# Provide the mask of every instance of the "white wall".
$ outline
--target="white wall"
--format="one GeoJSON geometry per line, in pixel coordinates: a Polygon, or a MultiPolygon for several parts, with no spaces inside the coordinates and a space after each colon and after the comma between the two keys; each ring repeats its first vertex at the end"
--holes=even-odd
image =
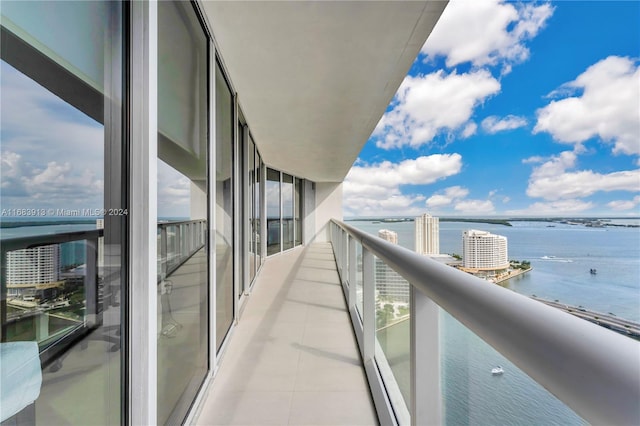
{"type": "Polygon", "coordinates": [[[315,193],[315,229],[313,241],[318,242],[322,242],[329,241],[328,224],[332,218],[343,220],[342,197],[342,182],[320,182],[315,184],[316,188],[315,193]]]}
{"type": "Polygon", "coordinates": [[[305,179],[303,182],[304,186],[303,195],[304,205],[302,214],[303,216],[303,244],[306,245],[310,244],[313,240],[316,232],[315,229],[315,183],[305,179]]]}

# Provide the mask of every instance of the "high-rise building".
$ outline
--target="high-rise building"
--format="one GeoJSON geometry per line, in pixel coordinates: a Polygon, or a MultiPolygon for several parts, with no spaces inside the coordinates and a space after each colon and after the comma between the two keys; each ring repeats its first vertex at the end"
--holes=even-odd
{"type": "Polygon", "coordinates": [[[25,295],[35,295],[38,290],[43,290],[58,285],[60,269],[60,257],[59,244],[48,245],[11,251],[7,253],[7,289],[9,297],[17,297],[25,295]]]}
{"type": "Polygon", "coordinates": [[[394,244],[398,244],[398,236],[396,232],[385,229],[382,229],[378,231],[378,236],[383,239],[394,244]]]}
{"type": "Polygon", "coordinates": [[[418,254],[440,254],[439,241],[439,218],[430,215],[426,213],[421,216],[415,218],[415,249],[418,254]]]}
{"type": "Polygon", "coordinates": [[[503,236],[492,234],[486,231],[474,230],[468,230],[463,232],[463,267],[481,270],[496,270],[505,269],[509,267],[508,257],[507,238],[503,236]]]}
{"type": "MultiPolygon", "coordinates": [[[[375,261],[375,271],[376,289],[379,297],[383,297],[391,301],[404,302],[409,303],[409,285],[407,281],[384,262],[376,258],[375,261]]],[[[398,236],[396,232],[385,229],[378,230],[378,236],[383,239],[394,244],[398,244],[398,236]]]]}

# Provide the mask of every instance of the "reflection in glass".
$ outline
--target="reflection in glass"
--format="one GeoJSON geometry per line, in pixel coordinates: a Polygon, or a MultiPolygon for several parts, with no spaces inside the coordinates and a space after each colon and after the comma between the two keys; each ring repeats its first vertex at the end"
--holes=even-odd
{"type": "Polygon", "coordinates": [[[294,198],[293,177],[290,175],[282,173],[282,227],[283,251],[292,248],[294,244],[294,198]]]}
{"type": "MultiPolygon", "coordinates": [[[[390,394],[394,394],[393,389],[398,389],[407,407],[410,407],[410,378],[409,374],[410,352],[410,326],[409,283],[383,261],[374,256],[375,289],[376,299],[376,357],[385,386],[390,390],[390,394]]],[[[391,401],[396,405],[402,401],[391,401]]]]}
{"type": "Polygon", "coordinates": [[[127,211],[122,199],[123,177],[121,161],[122,73],[122,7],[120,2],[14,2],[2,1],[2,38],[0,74],[0,123],[2,146],[2,188],[0,203],[9,214],[0,219],[3,225],[30,217],[35,220],[46,218],[50,225],[3,228],[0,256],[2,267],[0,271],[0,368],[1,422],[12,424],[121,424],[123,388],[121,380],[123,342],[126,338],[121,321],[123,271],[120,256],[127,211]],[[103,217],[94,213],[113,208],[122,215],[103,217]]]}
{"type": "Polygon", "coordinates": [[[249,284],[251,283],[255,275],[257,266],[256,261],[256,234],[255,211],[254,207],[255,199],[254,191],[256,190],[255,177],[255,146],[252,139],[250,137],[248,140],[247,160],[248,174],[248,191],[246,199],[248,204],[247,209],[249,217],[247,227],[249,235],[248,236],[248,245],[249,284]]]}
{"type": "Polygon", "coordinates": [[[295,228],[295,246],[302,244],[302,217],[301,217],[303,209],[302,184],[302,180],[296,177],[295,182],[294,216],[295,228]]]}
{"type": "Polygon", "coordinates": [[[216,63],[216,186],[216,233],[215,237],[216,245],[216,346],[218,351],[232,323],[234,306],[233,285],[233,237],[234,233],[233,222],[233,131],[234,127],[233,116],[233,97],[219,64],[216,63]]]}
{"type": "MultiPolygon", "coordinates": [[[[256,148],[255,159],[255,189],[254,193],[255,197],[254,208],[254,217],[255,231],[254,229],[256,256],[256,272],[262,263],[262,237],[261,239],[262,231],[262,206],[261,202],[262,198],[262,178],[263,166],[261,158],[256,148]]],[[[250,135],[250,140],[253,141],[253,140],[250,135]]]]}
{"type": "Polygon", "coordinates": [[[355,262],[356,270],[356,308],[359,315],[362,320],[363,316],[363,270],[362,245],[358,242],[356,242],[356,258],[355,262]]]}
{"type": "Polygon", "coordinates": [[[266,192],[267,214],[267,256],[281,251],[280,239],[281,237],[281,228],[280,224],[281,206],[280,197],[281,199],[280,186],[280,172],[268,168],[267,171],[266,192]]]}
{"type": "Polygon", "coordinates": [[[158,178],[158,225],[157,238],[158,268],[157,287],[158,301],[157,392],[158,402],[157,415],[159,424],[181,424],[206,375],[207,370],[208,336],[207,318],[208,274],[205,237],[207,228],[207,129],[208,125],[207,68],[207,38],[190,3],[174,2],[158,2],[158,178]]]}

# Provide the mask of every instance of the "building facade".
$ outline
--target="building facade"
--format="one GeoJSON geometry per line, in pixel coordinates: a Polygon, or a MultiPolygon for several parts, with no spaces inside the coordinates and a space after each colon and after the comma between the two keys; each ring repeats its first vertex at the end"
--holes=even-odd
{"type": "Polygon", "coordinates": [[[482,270],[501,270],[509,267],[508,254],[507,238],[503,236],[492,234],[486,231],[474,230],[468,230],[463,232],[462,236],[463,248],[463,267],[468,268],[482,270]]]}
{"type": "Polygon", "coordinates": [[[36,297],[43,297],[51,293],[51,289],[59,286],[60,262],[60,258],[59,245],[50,245],[18,250],[7,253],[7,293],[9,297],[17,297],[29,299],[36,297]]]}
{"type": "MultiPolygon", "coordinates": [[[[379,259],[375,259],[375,278],[377,295],[383,300],[388,301],[409,303],[409,294],[410,288],[408,282],[384,262],[379,259]]],[[[385,229],[378,230],[379,237],[393,244],[398,244],[398,236],[396,232],[385,229]]]]}
{"type": "Polygon", "coordinates": [[[434,254],[440,254],[439,239],[439,218],[426,213],[421,216],[415,218],[415,248],[417,253],[425,255],[434,254]]]}
{"type": "Polygon", "coordinates": [[[383,239],[394,244],[398,244],[398,236],[396,232],[385,229],[382,229],[378,231],[378,236],[383,239]]]}

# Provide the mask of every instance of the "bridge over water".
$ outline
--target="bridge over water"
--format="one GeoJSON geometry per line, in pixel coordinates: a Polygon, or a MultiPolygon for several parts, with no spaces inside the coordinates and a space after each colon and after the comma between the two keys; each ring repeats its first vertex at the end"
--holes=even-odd
{"type": "Polygon", "coordinates": [[[555,308],[560,309],[573,315],[617,332],[634,338],[640,340],[640,324],[618,317],[612,313],[606,314],[589,310],[580,306],[574,306],[554,301],[546,300],[535,296],[531,296],[532,299],[539,301],[555,308]]]}

